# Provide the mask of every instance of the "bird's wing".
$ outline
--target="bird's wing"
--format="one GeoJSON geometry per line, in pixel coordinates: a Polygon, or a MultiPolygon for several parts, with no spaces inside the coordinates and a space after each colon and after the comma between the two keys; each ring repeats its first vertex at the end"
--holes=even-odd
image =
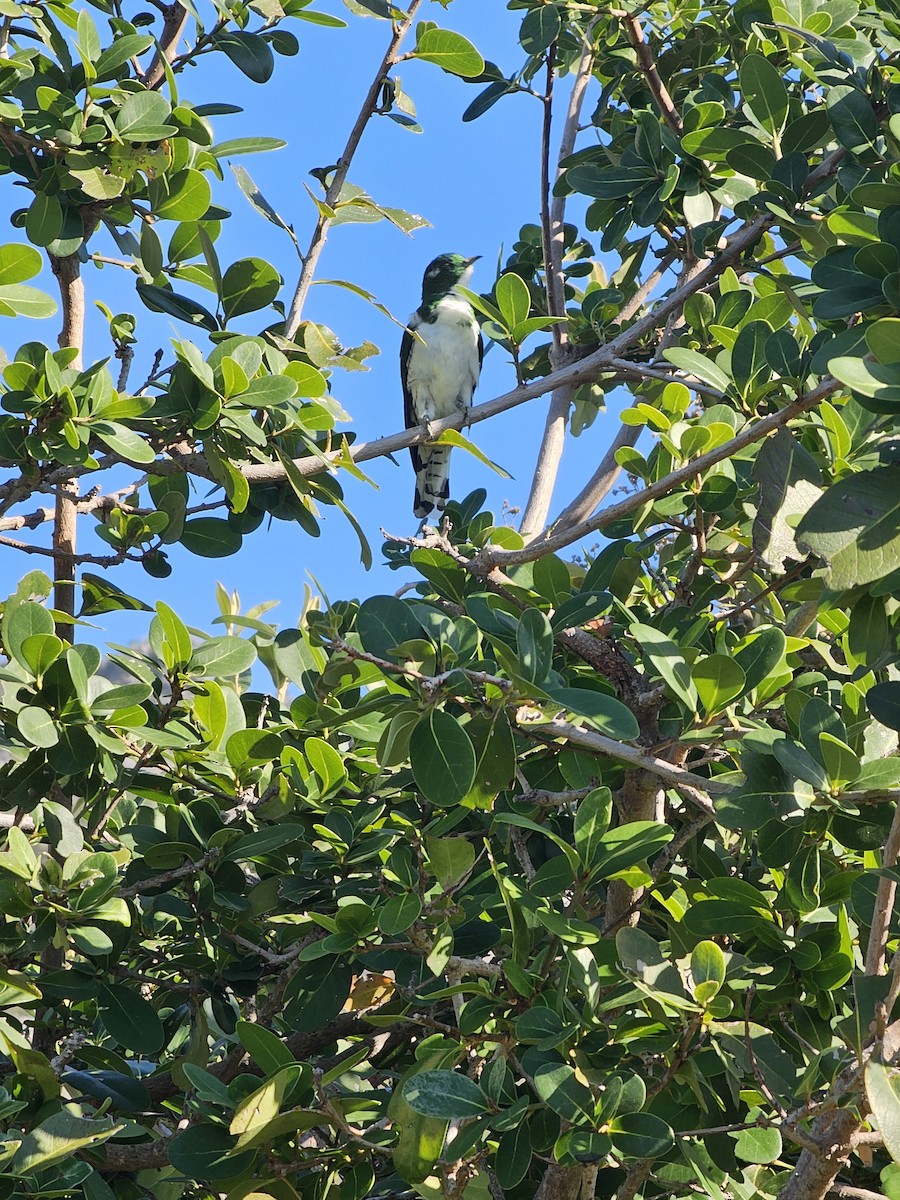
{"type": "MultiPolygon", "coordinates": [[[[411,354],[415,341],[414,332],[421,323],[418,313],[414,313],[408,323],[408,327],[403,334],[400,351],[400,368],[404,402],[404,422],[407,429],[417,426],[420,422],[414,411],[412,394],[408,384],[408,370],[411,354]]],[[[410,452],[414,468],[417,472],[420,468],[421,464],[418,446],[410,446],[410,452]]]]}
{"type": "Polygon", "coordinates": [[[479,371],[479,376],[483,364],[484,350],[484,339],[479,325],[477,339],[479,371]]]}

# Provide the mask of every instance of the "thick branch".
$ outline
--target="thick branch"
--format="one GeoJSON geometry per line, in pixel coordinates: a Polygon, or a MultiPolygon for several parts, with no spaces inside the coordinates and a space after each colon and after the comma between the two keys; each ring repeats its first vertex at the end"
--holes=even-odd
{"type": "Polygon", "coordinates": [[[594,512],[613,487],[621,471],[615,456],[618,449],[635,446],[643,427],[623,424],[601,460],[593,475],[585,487],[556,518],[553,528],[561,532],[587,519],[594,512]]]}
{"type": "Polygon", "coordinates": [[[159,47],[143,80],[146,87],[155,89],[165,77],[165,63],[171,63],[177,55],[177,46],[188,19],[188,11],[177,1],[163,8],[164,17],[163,26],[159,40],[159,47]]]}
{"type": "MultiPolygon", "coordinates": [[[[407,16],[395,25],[391,41],[371,83],[345,147],[336,166],[324,198],[324,205],[333,209],[343,187],[352,161],[366,127],[377,107],[382,86],[389,71],[395,62],[398,49],[408,32],[424,0],[412,0],[407,16]]],[[[310,244],[306,252],[293,299],[285,323],[285,336],[292,339],[299,328],[306,299],[332,220],[320,211],[310,244]]]]}
{"type": "Polygon", "coordinates": [[[523,732],[531,731],[543,738],[561,738],[572,744],[646,771],[679,789],[708,814],[714,813],[712,803],[703,796],[730,794],[732,786],[699,775],[649,754],[639,747],[629,745],[595,732],[580,728],[564,720],[528,721],[528,709],[520,711],[518,723],[523,732]]]}

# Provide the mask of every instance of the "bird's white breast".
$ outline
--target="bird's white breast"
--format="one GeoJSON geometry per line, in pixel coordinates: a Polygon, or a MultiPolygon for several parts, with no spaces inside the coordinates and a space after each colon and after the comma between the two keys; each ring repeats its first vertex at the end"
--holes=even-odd
{"type": "Polygon", "coordinates": [[[412,320],[411,324],[421,341],[414,341],[409,358],[407,380],[417,415],[421,421],[439,419],[469,407],[479,374],[478,329],[470,304],[462,298],[451,294],[439,301],[436,307],[436,319],[432,322],[412,320]]]}

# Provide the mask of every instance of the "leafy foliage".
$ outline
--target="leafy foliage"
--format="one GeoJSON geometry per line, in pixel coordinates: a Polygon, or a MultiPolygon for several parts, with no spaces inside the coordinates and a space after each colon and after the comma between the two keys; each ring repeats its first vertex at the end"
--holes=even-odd
{"type": "MultiPolygon", "coordinates": [[[[214,202],[223,158],[281,149],[272,137],[214,138],[231,104],[194,105],[180,93],[184,68],[213,53],[260,87],[299,47],[286,22],[344,23],[300,0],[221,8],[211,25],[188,3],[151,12],[0,1],[0,168],[29,198],[12,223],[24,239],[0,246],[0,316],[52,317],[57,302],[28,283],[49,260],[63,301],[60,348],[29,340],[2,370],[0,530],[26,532],[56,520],[53,549],[0,535],[4,549],[47,554],[55,576],[32,570],[2,602],[0,941],[1,1196],[302,1198],[647,1196],[824,1197],[834,1183],[894,1195],[900,1166],[894,899],[900,843],[900,677],[898,670],[900,315],[900,25],[891,5],[861,12],[854,0],[652,5],[638,17],[593,6],[523,0],[517,68],[507,75],[461,35],[384,0],[344,0],[349,16],[383,22],[391,45],[362,115],[421,130],[393,67],[414,58],[480,88],[463,119],[536,96],[552,116],[552,80],[571,71],[594,104],[580,145],[578,110],[540,224],[523,227],[489,294],[466,293],[520,379],[507,407],[556,389],[575,436],[588,430],[613,386],[632,393],[609,462],[629,475],[627,494],[604,508],[596,480],[536,537],[527,539],[486,509],[483,491],[449,504],[442,528],[385,543],[384,557],[413,581],[398,594],[307,604],[297,628],[281,628],[221,588],[214,634],[82,570],[80,619],[124,608],[149,613],[145,647],[73,645],[75,568],[139,561],[152,579],[169,573],[166,546],[227,558],[270,516],[317,535],[319,503],[346,509],[336,470],[364,479],[330,385],[335,369],[361,370],[376,346],[347,347],[301,311],[326,230],[384,219],[406,234],[424,222],[349,181],[354,141],[338,166],[312,171],[315,230],[309,252],[241,166],[234,173],[252,208],[287,235],[302,260],[293,302],[280,271],[254,253],[222,265],[215,247],[228,213],[214,202]],[[136,300],[187,328],[131,388],[136,318],[102,308],[120,373],[86,350],[78,324],[78,281],[111,241],[134,278],[136,300]],[[94,521],[109,555],[82,554],[63,516],[94,521]],[[113,470],[132,484],[74,500],[71,488],[113,470]],[[586,199],[583,229],[563,219],[571,195],[586,199]],[[56,509],[27,510],[34,496],[57,490],[56,509]],[[190,478],[212,485],[212,500],[193,503],[190,478]]],[[[449,424],[437,437],[494,464],[449,424]]],[[[350,281],[328,280],[375,305],[378,299],[350,281]]]]}

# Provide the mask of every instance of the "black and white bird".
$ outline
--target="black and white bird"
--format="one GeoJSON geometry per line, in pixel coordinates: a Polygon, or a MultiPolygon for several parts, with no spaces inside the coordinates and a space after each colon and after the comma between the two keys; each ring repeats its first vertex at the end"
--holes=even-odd
{"type": "MultiPolygon", "coordinates": [[[[469,410],[480,373],[484,343],[472,306],[455,288],[467,284],[478,256],[468,258],[455,254],[441,254],[430,263],[424,274],[421,306],[411,315],[401,346],[401,372],[407,429],[469,410]]],[[[443,510],[449,497],[449,446],[424,444],[410,447],[416,477],[414,515],[424,520],[434,509],[443,510]]]]}

